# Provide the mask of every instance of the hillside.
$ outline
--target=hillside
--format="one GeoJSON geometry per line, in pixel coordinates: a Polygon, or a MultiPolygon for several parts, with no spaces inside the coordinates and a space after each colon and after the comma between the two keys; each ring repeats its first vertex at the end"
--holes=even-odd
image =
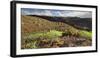
{"type": "Polygon", "coordinates": [[[64,31],[71,28],[75,28],[65,23],[58,21],[59,22],[55,21],[51,21],[40,17],[34,16],[22,16],[22,32],[25,32],[23,33],[28,32],[26,33],[31,32],[37,32],[46,31],[53,30],[64,31]]]}
{"type": "Polygon", "coordinates": [[[73,17],[58,17],[46,16],[42,16],[32,15],[28,15],[30,16],[37,17],[51,21],[57,22],[61,22],[71,25],[76,28],[80,29],[87,30],[91,31],[92,29],[92,18],[87,18],[73,17]]]}
{"type": "MultiPolygon", "coordinates": [[[[21,48],[24,49],[40,48],[50,48],[65,47],[70,47],[85,46],[91,46],[92,40],[92,31],[87,31],[88,26],[84,25],[86,27],[85,29],[77,26],[81,26],[77,24],[76,23],[74,20],[76,20],[75,18],[69,18],[69,19],[68,18],[60,17],[54,17],[38,16],[29,15],[31,16],[28,15],[28,16],[23,15],[25,16],[22,15],[21,18],[21,48]],[[66,19],[67,19],[69,20],[65,20],[66,19]],[[72,25],[75,24],[77,25],[72,25]],[[70,19],[74,19],[72,20],[70,19]],[[71,24],[69,23],[73,23],[71,24]]],[[[80,21],[82,20],[78,18],[78,20],[80,20],[79,22],[82,22],[80,21]]],[[[86,25],[86,21],[87,21],[86,19],[85,23],[86,25]]]]}

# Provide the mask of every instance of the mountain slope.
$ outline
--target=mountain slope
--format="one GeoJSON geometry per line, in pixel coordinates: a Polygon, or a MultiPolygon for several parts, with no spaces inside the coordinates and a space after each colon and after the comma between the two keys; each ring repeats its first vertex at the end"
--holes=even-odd
{"type": "Polygon", "coordinates": [[[42,17],[30,16],[23,16],[21,17],[22,19],[22,32],[26,33],[25,32],[27,33],[32,32],[39,32],[44,31],[55,30],[55,29],[59,31],[64,31],[71,28],[75,28],[65,23],[61,22],[51,21],[46,19],[40,18],[42,17]]]}
{"type": "MultiPolygon", "coordinates": [[[[48,18],[46,18],[35,16],[21,16],[21,34],[22,32],[21,37],[21,48],[24,49],[40,48],[50,48],[65,47],[70,47],[85,46],[91,46],[92,41],[91,37],[92,39],[92,32],[87,31],[85,30],[81,30],[76,28],[69,24],[65,23],[61,21],[54,21],[48,20],[48,18]]],[[[53,20],[53,18],[50,18],[51,19],[53,20]]],[[[58,19],[57,16],[56,18],[58,19]]]]}

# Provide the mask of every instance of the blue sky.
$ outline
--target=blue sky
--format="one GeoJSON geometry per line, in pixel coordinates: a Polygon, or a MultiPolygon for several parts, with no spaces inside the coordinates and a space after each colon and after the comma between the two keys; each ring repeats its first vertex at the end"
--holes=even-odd
{"type": "Polygon", "coordinates": [[[92,16],[92,12],[90,11],[82,11],[68,10],[62,10],[48,9],[40,9],[26,8],[21,8],[21,14],[24,15],[38,15],[51,16],[55,16],[68,17],[76,17],[87,18],[91,18],[92,16]]]}

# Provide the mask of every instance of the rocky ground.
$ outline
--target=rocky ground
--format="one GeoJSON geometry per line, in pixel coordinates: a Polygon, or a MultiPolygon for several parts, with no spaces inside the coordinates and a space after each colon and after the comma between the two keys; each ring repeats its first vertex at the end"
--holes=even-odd
{"type": "Polygon", "coordinates": [[[40,41],[37,45],[39,46],[37,47],[44,48],[51,48],[64,47],[72,47],[85,46],[91,46],[92,41],[91,43],[92,40],[84,38],[77,37],[71,36],[66,36],[58,38],[55,40],[50,40],[44,39],[40,41]]]}

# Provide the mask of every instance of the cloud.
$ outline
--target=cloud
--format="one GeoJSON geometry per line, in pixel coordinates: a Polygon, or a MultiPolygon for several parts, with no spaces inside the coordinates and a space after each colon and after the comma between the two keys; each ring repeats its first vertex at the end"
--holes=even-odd
{"type": "Polygon", "coordinates": [[[92,16],[92,12],[88,11],[82,11],[68,10],[57,10],[51,9],[53,10],[49,9],[34,9],[26,8],[22,8],[21,11],[22,15],[39,15],[52,16],[56,16],[69,17],[78,17],[87,18],[91,18],[92,16]]]}
{"type": "Polygon", "coordinates": [[[85,18],[83,17],[88,18],[88,17],[91,18],[92,17],[92,13],[90,12],[86,12],[82,11],[84,12],[80,11],[82,12],[75,11],[77,12],[73,11],[75,12],[70,12],[65,15],[68,16],[76,17],[74,16],[78,17],[82,17],[85,18]]]}

